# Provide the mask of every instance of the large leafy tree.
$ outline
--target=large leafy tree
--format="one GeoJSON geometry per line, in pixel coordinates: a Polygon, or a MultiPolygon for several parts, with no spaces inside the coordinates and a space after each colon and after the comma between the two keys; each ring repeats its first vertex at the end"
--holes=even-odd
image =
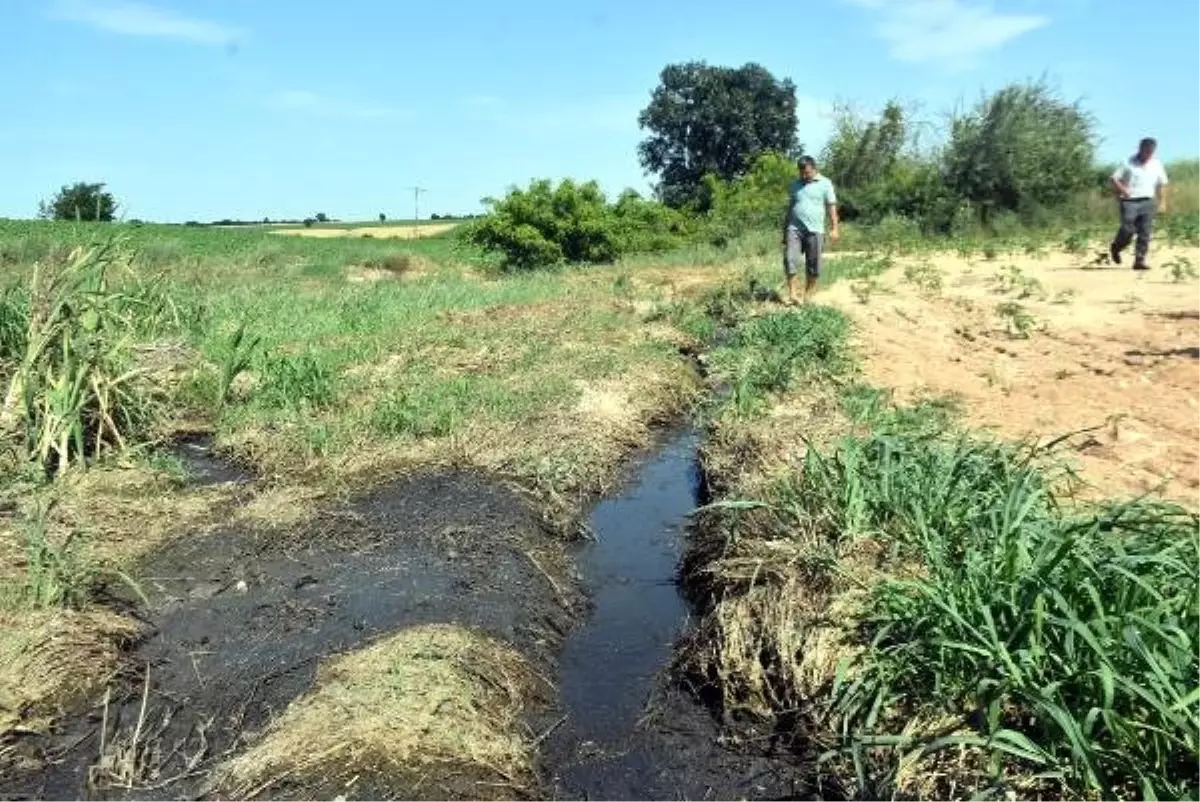
{"type": "Polygon", "coordinates": [[[1000,210],[1027,213],[1060,204],[1093,182],[1095,141],[1093,120],[1078,104],[1062,100],[1043,82],[1010,85],[981,100],[972,110],[953,119],[944,158],[944,172],[947,183],[959,196],[976,204],[985,220],[992,211],[1000,210]]]}
{"type": "Polygon", "coordinates": [[[105,191],[105,183],[94,183],[78,182],[69,186],[64,185],[51,200],[41,202],[39,212],[40,216],[47,219],[110,222],[115,216],[117,205],[112,193],[105,191]]]}
{"type": "Polygon", "coordinates": [[[658,192],[664,203],[678,207],[704,198],[703,179],[709,173],[727,181],[744,174],[761,154],[771,151],[792,155],[798,154],[795,85],[789,80],[777,80],[768,70],[754,63],[737,68],[715,67],[698,61],[665,67],[649,104],[639,115],[639,125],[651,133],[638,147],[643,168],[659,177],[658,192]]]}

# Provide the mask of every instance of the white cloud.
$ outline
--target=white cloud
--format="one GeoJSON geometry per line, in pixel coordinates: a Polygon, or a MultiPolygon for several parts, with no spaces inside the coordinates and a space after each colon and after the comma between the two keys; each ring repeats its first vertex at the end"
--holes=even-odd
{"type": "Polygon", "coordinates": [[[173,39],[208,46],[233,46],[245,39],[245,32],[240,29],[215,22],[183,15],[170,10],[130,0],[58,0],[52,8],[51,15],[58,19],[86,25],[96,29],[125,35],[173,39]]]}
{"type": "Polygon", "coordinates": [[[983,54],[996,49],[1024,34],[1047,25],[1051,21],[1044,15],[998,12],[989,0],[843,0],[848,3],[866,9],[875,19],[875,33],[889,44],[891,55],[901,61],[921,63],[937,63],[952,67],[965,67],[983,54]]]}
{"type": "Polygon", "coordinates": [[[328,97],[306,90],[288,90],[276,93],[268,98],[267,103],[269,107],[278,111],[296,113],[320,118],[346,120],[365,120],[404,117],[403,111],[392,107],[328,97]]]}

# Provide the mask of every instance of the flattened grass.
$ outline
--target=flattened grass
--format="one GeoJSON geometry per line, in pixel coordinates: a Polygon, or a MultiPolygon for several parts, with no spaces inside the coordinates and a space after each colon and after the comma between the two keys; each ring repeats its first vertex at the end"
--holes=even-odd
{"type": "Polygon", "coordinates": [[[534,744],[521,716],[549,691],[515,651],[480,634],[451,625],[428,625],[405,630],[362,650],[331,659],[320,666],[315,689],[291,704],[254,746],[218,769],[214,783],[223,797],[246,799],[284,795],[318,799],[349,795],[359,798],[435,799],[478,799],[509,798],[530,793],[534,780],[534,744]]]}

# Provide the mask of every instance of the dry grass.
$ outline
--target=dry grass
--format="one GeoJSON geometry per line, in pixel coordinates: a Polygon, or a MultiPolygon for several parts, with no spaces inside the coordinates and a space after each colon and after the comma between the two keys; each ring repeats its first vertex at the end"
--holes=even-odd
{"type": "Polygon", "coordinates": [[[431,223],[411,226],[372,226],[348,228],[326,227],[275,229],[270,233],[283,235],[320,238],[361,238],[365,237],[377,239],[410,239],[431,237],[444,234],[457,227],[459,223],[431,223]]]}
{"type": "Polygon", "coordinates": [[[122,648],[138,635],[139,629],[133,620],[105,611],[39,610],[0,614],[0,739],[14,732],[44,732],[55,718],[73,705],[90,697],[114,677],[122,648]]]}
{"type": "Polygon", "coordinates": [[[330,798],[337,795],[411,799],[506,798],[526,792],[534,781],[532,740],[522,727],[521,714],[545,689],[517,652],[479,634],[452,625],[430,625],[405,630],[368,648],[330,660],[319,668],[316,689],[293,703],[252,749],[219,768],[215,782],[222,796],[236,799],[298,795],[309,798],[330,798]]]}

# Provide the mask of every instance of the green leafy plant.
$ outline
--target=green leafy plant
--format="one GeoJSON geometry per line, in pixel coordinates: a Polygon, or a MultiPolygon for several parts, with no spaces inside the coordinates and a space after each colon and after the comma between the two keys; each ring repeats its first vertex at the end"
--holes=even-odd
{"type": "Polygon", "coordinates": [[[927,260],[906,265],[904,269],[905,280],[918,288],[921,292],[933,295],[940,293],[943,287],[943,273],[927,260]]]}
{"type": "Polygon", "coordinates": [[[883,285],[875,278],[870,278],[858,279],[850,283],[851,292],[859,303],[864,305],[868,304],[872,296],[883,290],[883,285]]]}
{"type": "Polygon", "coordinates": [[[246,323],[242,322],[225,343],[220,353],[218,388],[218,406],[223,406],[228,400],[231,389],[237,377],[249,369],[253,363],[261,343],[261,337],[254,335],[248,335],[246,323]]]}
{"type": "Polygon", "coordinates": [[[1187,257],[1180,256],[1165,263],[1164,267],[1170,271],[1171,278],[1174,283],[1181,283],[1190,279],[1194,279],[1198,277],[1197,268],[1187,257]]]}
{"type": "Polygon", "coordinates": [[[1009,264],[1003,268],[993,277],[997,292],[1004,294],[1015,293],[1019,300],[1031,298],[1044,298],[1046,294],[1045,288],[1039,280],[1034,277],[1026,275],[1018,266],[1009,264]]]}
{"type": "Polygon", "coordinates": [[[125,446],[129,440],[147,435],[155,415],[157,394],[149,371],[135,365],[134,346],[139,332],[147,327],[146,318],[153,320],[164,314],[165,297],[149,291],[130,268],[130,255],[111,242],[74,250],[63,262],[37,263],[32,274],[24,334],[11,331],[5,337],[16,351],[0,416],[0,435],[14,441],[27,458],[48,471],[61,471],[73,464],[125,446]],[[113,273],[120,273],[121,284],[114,280],[113,273]]]}
{"type": "Polygon", "coordinates": [[[1063,242],[1063,247],[1066,253],[1073,255],[1079,255],[1084,253],[1087,249],[1089,239],[1086,233],[1082,231],[1077,230],[1070,233],[1063,242]]]}
{"type": "Polygon", "coordinates": [[[1009,336],[1025,339],[1029,337],[1032,332],[1036,330],[1038,324],[1036,319],[1021,303],[1014,301],[1009,301],[999,304],[996,308],[996,312],[1004,322],[1006,330],[1009,336]]]}

